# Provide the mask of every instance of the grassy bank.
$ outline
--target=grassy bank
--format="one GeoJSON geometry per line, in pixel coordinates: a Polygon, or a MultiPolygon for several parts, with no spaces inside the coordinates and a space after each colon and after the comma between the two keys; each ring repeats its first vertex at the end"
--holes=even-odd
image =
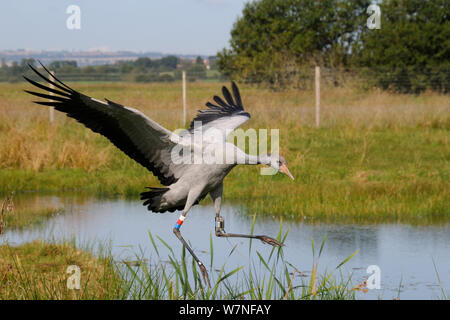
{"type": "MultiPolygon", "coordinates": [[[[243,129],[254,128],[280,129],[280,153],[286,157],[290,170],[297,179],[293,182],[282,176],[260,176],[258,168],[241,166],[234,169],[225,180],[225,199],[243,205],[246,212],[314,221],[352,221],[367,222],[392,221],[424,223],[448,220],[450,209],[450,149],[449,145],[450,113],[449,96],[430,93],[419,95],[401,95],[375,91],[365,92],[349,88],[324,88],[322,98],[322,128],[314,128],[314,104],[313,91],[298,91],[272,92],[265,89],[243,86],[241,90],[246,108],[253,116],[243,129]]],[[[31,98],[21,91],[28,87],[24,84],[0,84],[0,192],[33,190],[42,191],[74,191],[100,195],[137,197],[145,186],[157,186],[158,182],[152,175],[118,151],[105,139],[93,133],[74,121],[57,113],[54,125],[48,124],[48,110],[31,104],[31,98]]],[[[178,84],[73,84],[75,88],[96,98],[104,97],[140,109],[150,117],[172,130],[181,127],[181,91],[178,84]]],[[[193,83],[188,86],[189,119],[211,96],[220,92],[220,85],[216,83],[193,83]]]]}
{"type": "Polygon", "coordinates": [[[114,269],[112,261],[106,258],[96,258],[91,254],[78,249],[69,244],[52,244],[37,241],[19,246],[0,245],[0,300],[43,299],[113,299],[118,298],[123,290],[119,285],[118,276],[114,269]],[[67,280],[70,275],[66,272],[69,265],[75,265],[80,268],[82,280],[80,290],[68,289],[67,280]]]}
{"type": "Polygon", "coordinates": [[[0,235],[8,229],[11,230],[22,229],[29,226],[34,226],[43,224],[47,219],[60,213],[63,212],[63,208],[46,203],[42,203],[41,199],[35,198],[29,198],[25,201],[16,201],[16,198],[11,194],[2,199],[0,197],[0,235]]]}

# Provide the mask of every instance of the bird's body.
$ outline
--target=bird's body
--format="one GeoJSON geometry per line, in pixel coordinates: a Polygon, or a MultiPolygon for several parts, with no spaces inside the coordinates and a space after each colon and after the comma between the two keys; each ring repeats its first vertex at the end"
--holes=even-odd
{"type": "MultiPolygon", "coordinates": [[[[163,189],[157,189],[153,192],[143,193],[141,199],[145,200],[147,196],[153,196],[148,204],[151,211],[163,213],[167,211],[182,210],[190,192],[194,192],[199,193],[198,200],[194,205],[206,197],[211,192],[221,186],[225,177],[237,164],[249,162],[251,159],[233,144],[228,142],[222,143],[203,142],[203,147],[199,157],[202,159],[208,159],[208,163],[203,163],[199,164],[193,163],[188,165],[176,182],[163,189]],[[235,154],[236,161],[231,163],[227,163],[225,154],[235,154]]],[[[254,161],[262,161],[255,158],[254,161]]]]}
{"type": "Polygon", "coordinates": [[[262,155],[256,156],[247,154],[226,140],[231,132],[249,119],[250,115],[244,111],[240,94],[236,84],[232,82],[232,95],[226,87],[221,88],[225,100],[214,95],[215,104],[209,102],[205,105],[210,109],[200,111],[191,123],[189,129],[177,134],[168,130],[137,110],[108,100],[102,101],[89,97],[74,90],[56,78],[42,65],[51,78],[45,77],[30,65],[32,70],[51,87],[42,84],[25,77],[25,79],[35,86],[53,94],[25,91],[31,94],[51,101],[34,101],[38,104],[52,107],[83,124],[93,131],[99,133],[107,138],[128,156],[152,172],[164,187],[149,187],[147,191],[141,193],[141,198],[148,210],[161,213],[182,210],[182,214],[175,225],[173,231],[197,262],[205,279],[209,282],[205,268],[181,235],[180,228],[188,212],[193,205],[197,204],[209,194],[213,198],[216,214],[216,235],[222,237],[238,237],[257,238],[266,243],[274,245],[283,245],[274,239],[266,236],[245,235],[225,233],[223,218],[219,215],[220,211],[224,178],[237,164],[265,164],[288,175],[293,179],[282,156],[274,155],[262,155]]]}
{"type": "Polygon", "coordinates": [[[216,165],[212,164],[210,165],[191,164],[184,174],[177,181],[166,188],[160,188],[153,191],[144,192],[140,195],[142,200],[149,200],[148,206],[150,211],[162,213],[169,211],[172,212],[176,210],[183,210],[190,191],[191,192],[198,192],[199,194],[197,203],[203,199],[212,191],[221,185],[223,180],[235,165],[216,165]]]}

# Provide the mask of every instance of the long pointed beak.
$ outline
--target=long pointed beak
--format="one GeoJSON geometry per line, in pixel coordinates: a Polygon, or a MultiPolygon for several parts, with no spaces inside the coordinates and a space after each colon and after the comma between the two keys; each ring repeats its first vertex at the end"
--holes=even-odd
{"type": "Polygon", "coordinates": [[[294,178],[292,174],[290,172],[288,168],[284,163],[280,168],[280,171],[288,176],[293,180],[294,180],[294,178]]]}

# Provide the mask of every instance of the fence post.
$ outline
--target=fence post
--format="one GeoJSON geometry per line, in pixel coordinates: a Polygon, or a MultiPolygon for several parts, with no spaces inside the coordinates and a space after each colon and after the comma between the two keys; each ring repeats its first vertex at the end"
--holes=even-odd
{"type": "Polygon", "coordinates": [[[315,96],[316,104],[315,108],[316,118],[316,127],[320,127],[320,68],[321,67],[317,66],[315,68],[315,96]]]}
{"type": "MultiPolygon", "coordinates": [[[[49,110],[49,120],[52,125],[54,121],[54,107],[50,107],[49,110]]],[[[55,89],[54,85],[50,83],[50,85],[49,85],[51,89],[55,89]]],[[[49,72],[54,76],[55,74],[55,72],[53,71],[49,72]]],[[[54,95],[53,92],[49,92],[49,94],[53,96],[54,95]]]]}
{"type": "Polygon", "coordinates": [[[186,101],[186,73],[183,69],[182,74],[182,90],[183,108],[183,125],[187,124],[186,123],[186,114],[187,110],[186,101]]]}

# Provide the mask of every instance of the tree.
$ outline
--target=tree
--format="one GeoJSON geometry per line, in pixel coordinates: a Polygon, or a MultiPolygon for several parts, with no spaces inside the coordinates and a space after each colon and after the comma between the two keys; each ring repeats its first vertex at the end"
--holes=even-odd
{"type": "Polygon", "coordinates": [[[230,48],[219,51],[217,63],[219,70],[227,76],[250,82],[267,82],[274,86],[286,86],[299,81],[303,71],[311,74],[311,66],[316,65],[343,70],[350,68],[357,68],[359,74],[369,80],[374,80],[373,84],[385,89],[392,88],[401,92],[420,92],[428,88],[450,93],[450,2],[446,0],[425,1],[421,0],[381,0],[375,2],[381,7],[381,29],[369,29],[366,23],[369,16],[366,10],[372,1],[360,0],[351,1],[339,0],[322,1],[304,0],[256,0],[246,4],[242,16],[235,23],[231,31],[230,48]],[[367,74],[359,70],[368,70],[367,74]]]}
{"type": "Polygon", "coordinates": [[[76,68],[77,68],[77,62],[72,60],[58,60],[51,62],[48,66],[50,70],[57,70],[65,67],[76,68]]]}
{"type": "Polygon", "coordinates": [[[170,56],[164,57],[160,59],[160,62],[161,66],[166,67],[166,68],[171,70],[176,69],[179,62],[179,58],[175,56],[171,55],[170,56]]]}
{"type": "Polygon", "coordinates": [[[150,58],[146,57],[140,57],[134,61],[134,66],[138,69],[148,69],[153,67],[154,65],[153,61],[150,58]]]}
{"type": "Polygon", "coordinates": [[[31,58],[22,58],[20,65],[23,68],[28,68],[28,64],[29,65],[35,66],[36,64],[36,63],[35,59],[31,58]]]}
{"type": "Polygon", "coordinates": [[[371,1],[365,0],[346,1],[340,0],[321,1],[309,0],[257,0],[246,4],[243,10],[243,15],[234,24],[231,32],[230,49],[224,49],[218,53],[217,65],[222,72],[234,78],[244,78],[248,81],[255,82],[265,81],[282,84],[290,81],[290,74],[297,74],[299,66],[321,65],[335,67],[348,65],[351,48],[367,18],[365,11],[371,1]]]}
{"type": "Polygon", "coordinates": [[[213,70],[217,69],[217,56],[210,56],[208,57],[210,69],[213,70]]]}
{"type": "Polygon", "coordinates": [[[207,77],[206,68],[203,63],[201,64],[194,64],[190,66],[187,70],[187,74],[189,78],[190,77],[197,79],[204,79],[207,77]]]}
{"type": "Polygon", "coordinates": [[[376,83],[384,89],[391,88],[401,92],[420,92],[428,88],[446,92],[450,92],[450,2],[446,0],[423,1],[419,0],[387,0],[380,3],[381,13],[381,28],[377,30],[364,29],[358,41],[353,44],[353,64],[359,67],[368,67],[375,76],[376,83]]]}

